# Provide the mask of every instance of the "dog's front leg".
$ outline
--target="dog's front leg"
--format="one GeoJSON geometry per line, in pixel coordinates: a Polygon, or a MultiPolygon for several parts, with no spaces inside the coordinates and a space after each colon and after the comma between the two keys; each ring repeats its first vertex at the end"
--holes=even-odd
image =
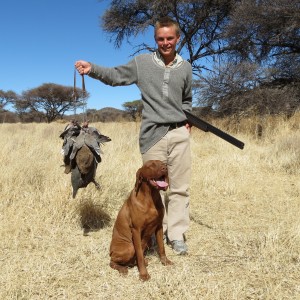
{"type": "Polygon", "coordinates": [[[156,230],[156,237],[158,248],[158,252],[160,259],[160,260],[163,265],[169,265],[173,264],[166,256],[164,244],[163,239],[163,229],[164,228],[160,227],[156,230]]]}
{"type": "Polygon", "coordinates": [[[141,232],[139,229],[133,228],[132,227],[133,242],[136,254],[137,265],[138,267],[139,273],[140,275],[139,276],[141,280],[145,281],[150,279],[150,276],[147,271],[144,258],[144,254],[142,249],[141,236],[141,232]]]}

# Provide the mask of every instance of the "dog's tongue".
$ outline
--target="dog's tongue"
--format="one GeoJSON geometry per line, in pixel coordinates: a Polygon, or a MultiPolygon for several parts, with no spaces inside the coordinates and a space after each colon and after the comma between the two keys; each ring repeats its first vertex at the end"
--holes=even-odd
{"type": "Polygon", "coordinates": [[[164,188],[168,186],[168,183],[164,181],[156,181],[157,185],[161,188],[164,188]]]}

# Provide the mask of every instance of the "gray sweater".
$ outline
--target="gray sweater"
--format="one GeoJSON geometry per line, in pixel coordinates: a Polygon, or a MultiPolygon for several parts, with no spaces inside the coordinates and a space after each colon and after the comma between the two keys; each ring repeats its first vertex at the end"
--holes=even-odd
{"type": "Polygon", "coordinates": [[[158,62],[159,54],[157,53],[140,54],[125,65],[109,68],[103,67],[93,64],[89,76],[111,86],[120,86],[136,84],[141,91],[143,107],[141,128],[140,131],[140,150],[142,154],[144,153],[161,139],[168,131],[169,127],[169,123],[175,123],[185,121],[186,117],[183,110],[191,111],[192,103],[192,92],[191,88],[192,80],[192,69],[190,63],[184,60],[177,54],[180,63],[174,63],[172,67],[167,67],[158,62]]]}

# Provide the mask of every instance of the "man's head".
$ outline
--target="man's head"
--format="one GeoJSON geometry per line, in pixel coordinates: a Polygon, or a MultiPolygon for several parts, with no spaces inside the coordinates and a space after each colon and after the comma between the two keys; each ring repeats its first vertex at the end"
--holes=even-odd
{"type": "Polygon", "coordinates": [[[154,37],[156,42],[158,46],[158,50],[165,60],[165,62],[169,63],[170,62],[174,59],[176,50],[176,45],[180,39],[180,31],[178,23],[170,18],[166,16],[158,20],[155,24],[155,33],[154,37]]]}
{"type": "Polygon", "coordinates": [[[169,17],[167,16],[166,16],[157,20],[155,24],[155,39],[156,37],[157,30],[163,27],[174,27],[176,32],[176,36],[179,37],[180,37],[180,29],[178,23],[169,17]]]}

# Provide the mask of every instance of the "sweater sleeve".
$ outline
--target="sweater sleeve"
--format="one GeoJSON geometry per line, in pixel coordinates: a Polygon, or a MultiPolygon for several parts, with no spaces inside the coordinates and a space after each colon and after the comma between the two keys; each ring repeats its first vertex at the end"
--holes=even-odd
{"type": "Polygon", "coordinates": [[[184,91],[183,90],[182,105],[182,109],[188,111],[192,111],[192,69],[190,63],[189,65],[189,71],[187,75],[187,78],[184,91]]]}
{"type": "Polygon", "coordinates": [[[104,67],[91,63],[91,70],[89,74],[88,75],[93,78],[99,80],[105,84],[112,86],[121,86],[130,85],[136,83],[137,83],[137,67],[135,59],[133,59],[126,64],[115,67],[109,68],[104,67]]]}

